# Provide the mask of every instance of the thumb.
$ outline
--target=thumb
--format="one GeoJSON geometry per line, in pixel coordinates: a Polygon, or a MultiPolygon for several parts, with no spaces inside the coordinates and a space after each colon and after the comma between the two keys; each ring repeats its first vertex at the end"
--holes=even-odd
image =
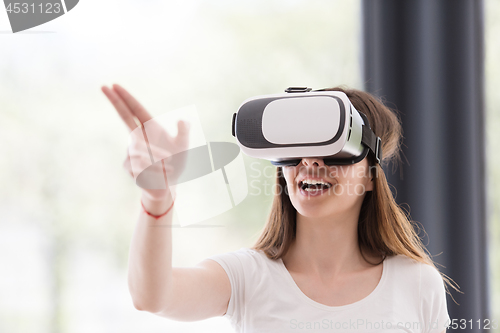
{"type": "Polygon", "coordinates": [[[178,130],[178,135],[186,135],[189,131],[190,127],[190,123],[184,120],[179,120],[177,124],[178,130]]]}
{"type": "Polygon", "coordinates": [[[183,120],[179,120],[177,124],[178,130],[177,137],[176,135],[175,141],[179,144],[183,145],[187,144],[189,136],[189,133],[190,125],[187,121],[183,120]]]}

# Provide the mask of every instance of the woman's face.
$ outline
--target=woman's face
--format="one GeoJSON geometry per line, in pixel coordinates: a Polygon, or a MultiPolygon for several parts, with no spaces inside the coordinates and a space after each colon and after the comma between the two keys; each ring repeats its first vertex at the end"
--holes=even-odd
{"type": "Polygon", "coordinates": [[[355,208],[359,211],[366,192],[373,190],[373,182],[372,178],[376,177],[376,167],[370,167],[366,158],[354,165],[342,165],[328,166],[324,164],[323,159],[319,158],[303,158],[299,165],[283,167],[283,173],[286,181],[288,194],[293,205],[301,215],[309,217],[318,217],[337,216],[352,212],[355,208]]]}

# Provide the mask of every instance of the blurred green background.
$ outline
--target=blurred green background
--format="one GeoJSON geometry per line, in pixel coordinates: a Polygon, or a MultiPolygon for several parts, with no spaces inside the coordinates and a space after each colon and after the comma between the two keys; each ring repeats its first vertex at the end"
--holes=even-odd
{"type": "MultiPolygon", "coordinates": [[[[122,84],[153,114],[157,116],[186,105],[196,104],[207,141],[235,141],[230,132],[231,117],[243,100],[254,95],[282,92],[288,86],[306,86],[320,88],[342,85],[362,89],[361,28],[361,4],[359,0],[229,1],[85,0],[63,17],[25,32],[11,34],[6,12],[0,12],[0,332],[201,332],[233,332],[223,317],[185,324],[135,310],[128,292],[126,273],[129,244],[140,209],[140,191],[122,167],[128,143],[128,130],[100,90],[101,85],[122,84]]],[[[174,228],[174,266],[191,266],[211,255],[251,246],[265,223],[272,199],[271,192],[256,194],[255,186],[274,183],[274,176],[255,171],[268,170],[272,164],[244,156],[251,193],[238,207],[203,223],[223,225],[217,228],[174,228]]],[[[500,41],[500,0],[485,0],[486,50],[487,152],[500,152],[500,41]]],[[[488,204],[493,318],[500,319],[500,155],[492,153],[488,155],[488,204]]]]}

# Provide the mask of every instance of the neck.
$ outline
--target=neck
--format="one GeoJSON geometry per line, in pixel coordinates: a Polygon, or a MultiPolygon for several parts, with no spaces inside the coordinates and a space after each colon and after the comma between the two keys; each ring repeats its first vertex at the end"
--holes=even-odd
{"type": "Polygon", "coordinates": [[[296,223],[297,221],[296,237],[283,259],[288,269],[297,273],[312,274],[318,276],[323,276],[334,277],[338,275],[355,271],[367,265],[359,249],[357,227],[358,223],[359,211],[355,213],[338,214],[334,217],[307,217],[297,213],[296,223]]]}

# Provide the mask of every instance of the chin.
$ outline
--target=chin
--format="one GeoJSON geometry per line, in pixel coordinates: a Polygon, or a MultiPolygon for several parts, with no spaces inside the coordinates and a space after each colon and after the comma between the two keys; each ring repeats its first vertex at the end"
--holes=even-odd
{"type": "Polygon", "coordinates": [[[306,209],[308,210],[304,210],[298,211],[298,213],[305,217],[312,218],[320,218],[328,216],[329,214],[324,213],[318,210],[312,210],[306,209]]]}
{"type": "Polygon", "coordinates": [[[324,217],[334,214],[331,210],[332,204],[325,201],[320,202],[301,198],[296,198],[296,201],[292,201],[292,203],[296,209],[298,213],[306,217],[317,217],[315,218],[324,217]]]}

